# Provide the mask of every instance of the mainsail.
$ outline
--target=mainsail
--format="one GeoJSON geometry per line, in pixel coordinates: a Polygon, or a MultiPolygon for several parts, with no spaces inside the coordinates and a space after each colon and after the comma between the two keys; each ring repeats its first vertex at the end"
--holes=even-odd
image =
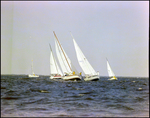
{"type": "Polygon", "coordinates": [[[74,38],[73,37],[74,36],[72,36],[74,44],[76,52],[77,57],[79,64],[81,67],[85,75],[97,75],[97,74],[91,65],[88,61],[79,47],[76,42],[74,38]]]}
{"type": "Polygon", "coordinates": [[[53,32],[55,36],[56,41],[55,39],[55,41],[56,53],[61,67],[63,72],[63,74],[67,73],[69,73],[67,74],[72,73],[71,62],[71,60],[69,59],[62,46],[59,42],[56,36],[55,32],[53,32]]]}
{"type": "MultiPolygon", "coordinates": [[[[108,75],[109,75],[109,77],[114,77],[116,75],[114,73],[112,70],[108,61],[108,60],[107,60],[107,70],[108,70],[108,75]]],[[[106,58],[107,59],[107,58],[106,58]]]]}
{"type": "Polygon", "coordinates": [[[51,74],[56,74],[63,75],[57,63],[53,53],[52,50],[51,46],[50,45],[49,43],[50,48],[51,52],[50,53],[50,68],[51,74]]]}

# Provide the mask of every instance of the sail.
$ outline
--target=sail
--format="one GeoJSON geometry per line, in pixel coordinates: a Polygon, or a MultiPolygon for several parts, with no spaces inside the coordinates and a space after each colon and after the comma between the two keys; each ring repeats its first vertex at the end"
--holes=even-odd
{"type": "Polygon", "coordinates": [[[61,45],[62,44],[58,44],[60,43],[56,40],[55,39],[55,44],[56,52],[59,62],[63,72],[63,74],[68,73],[72,73],[71,65],[71,61],[68,57],[63,48],[61,45]]]}
{"type": "Polygon", "coordinates": [[[58,74],[63,75],[59,67],[53,54],[52,50],[51,48],[50,57],[50,68],[51,74],[58,74]]]}
{"type": "Polygon", "coordinates": [[[115,75],[112,70],[108,61],[107,59],[107,68],[109,77],[111,77],[115,76],[115,75]]]}
{"type": "Polygon", "coordinates": [[[80,65],[82,69],[86,76],[87,75],[97,75],[97,74],[86,58],[81,50],[74,39],[73,37],[73,40],[76,52],[77,57],[79,64],[80,65]]]}
{"type": "Polygon", "coordinates": [[[74,63],[71,63],[72,71],[76,72],[74,73],[78,75],[80,74],[77,70],[73,64],[74,63]]]}

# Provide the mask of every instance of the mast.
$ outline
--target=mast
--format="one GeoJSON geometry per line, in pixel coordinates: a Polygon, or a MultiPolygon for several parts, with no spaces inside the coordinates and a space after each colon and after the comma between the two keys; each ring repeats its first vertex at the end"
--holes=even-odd
{"type": "Polygon", "coordinates": [[[65,55],[60,43],[59,42],[59,41],[54,31],[53,30],[54,35],[57,40],[60,47],[63,53],[68,65],[71,71],[73,70],[71,68],[66,57],[66,55],[65,55]]]}
{"type": "Polygon", "coordinates": [[[56,68],[58,74],[59,74],[57,66],[56,61],[53,54],[52,49],[50,44],[49,44],[51,52],[52,52],[52,54],[54,61],[56,68]]]}
{"type": "Polygon", "coordinates": [[[32,71],[32,74],[34,74],[33,67],[33,58],[32,61],[31,67],[32,71]]]}
{"type": "Polygon", "coordinates": [[[108,62],[107,56],[106,59],[108,62]]]}

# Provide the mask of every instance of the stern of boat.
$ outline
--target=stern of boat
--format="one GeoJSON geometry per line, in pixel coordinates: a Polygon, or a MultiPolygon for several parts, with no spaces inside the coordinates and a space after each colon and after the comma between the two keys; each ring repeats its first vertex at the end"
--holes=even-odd
{"type": "Polygon", "coordinates": [[[63,80],[69,81],[67,80],[76,80],[77,81],[82,80],[80,79],[82,78],[77,75],[67,75],[69,76],[65,76],[64,75],[63,80]]]}
{"type": "Polygon", "coordinates": [[[97,76],[89,76],[84,78],[84,81],[98,81],[99,80],[99,76],[95,75],[97,76]]]}

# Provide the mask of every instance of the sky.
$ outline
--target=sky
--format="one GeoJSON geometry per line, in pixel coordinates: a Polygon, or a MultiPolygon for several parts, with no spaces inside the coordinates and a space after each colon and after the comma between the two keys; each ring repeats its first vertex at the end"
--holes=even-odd
{"type": "Polygon", "coordinates": [[[108,76],[106,61],[106,56],[110,64],[110,65],[116,76],[150,77],[148,76],[149,69],[149,60],[148,56],[149,52],[148,49],[149,45],[149,1],[1,1],[1,74],[31,74],[31,64],[33,58],[33,67],[35,74],[44,75],[50,75],[50,51],[49,44],[51,44],[52,49],[55,56],[57,59],[55,49],[54,37],[53,30],[56,34],[65,51],[75,67],[79,72],[83,72],[77,60],[76,54],[72,38],[70,34],[70,31],[79,46],[87,59],[94,69],[95,71],[99,71],[100,76],[108,76]]]}

